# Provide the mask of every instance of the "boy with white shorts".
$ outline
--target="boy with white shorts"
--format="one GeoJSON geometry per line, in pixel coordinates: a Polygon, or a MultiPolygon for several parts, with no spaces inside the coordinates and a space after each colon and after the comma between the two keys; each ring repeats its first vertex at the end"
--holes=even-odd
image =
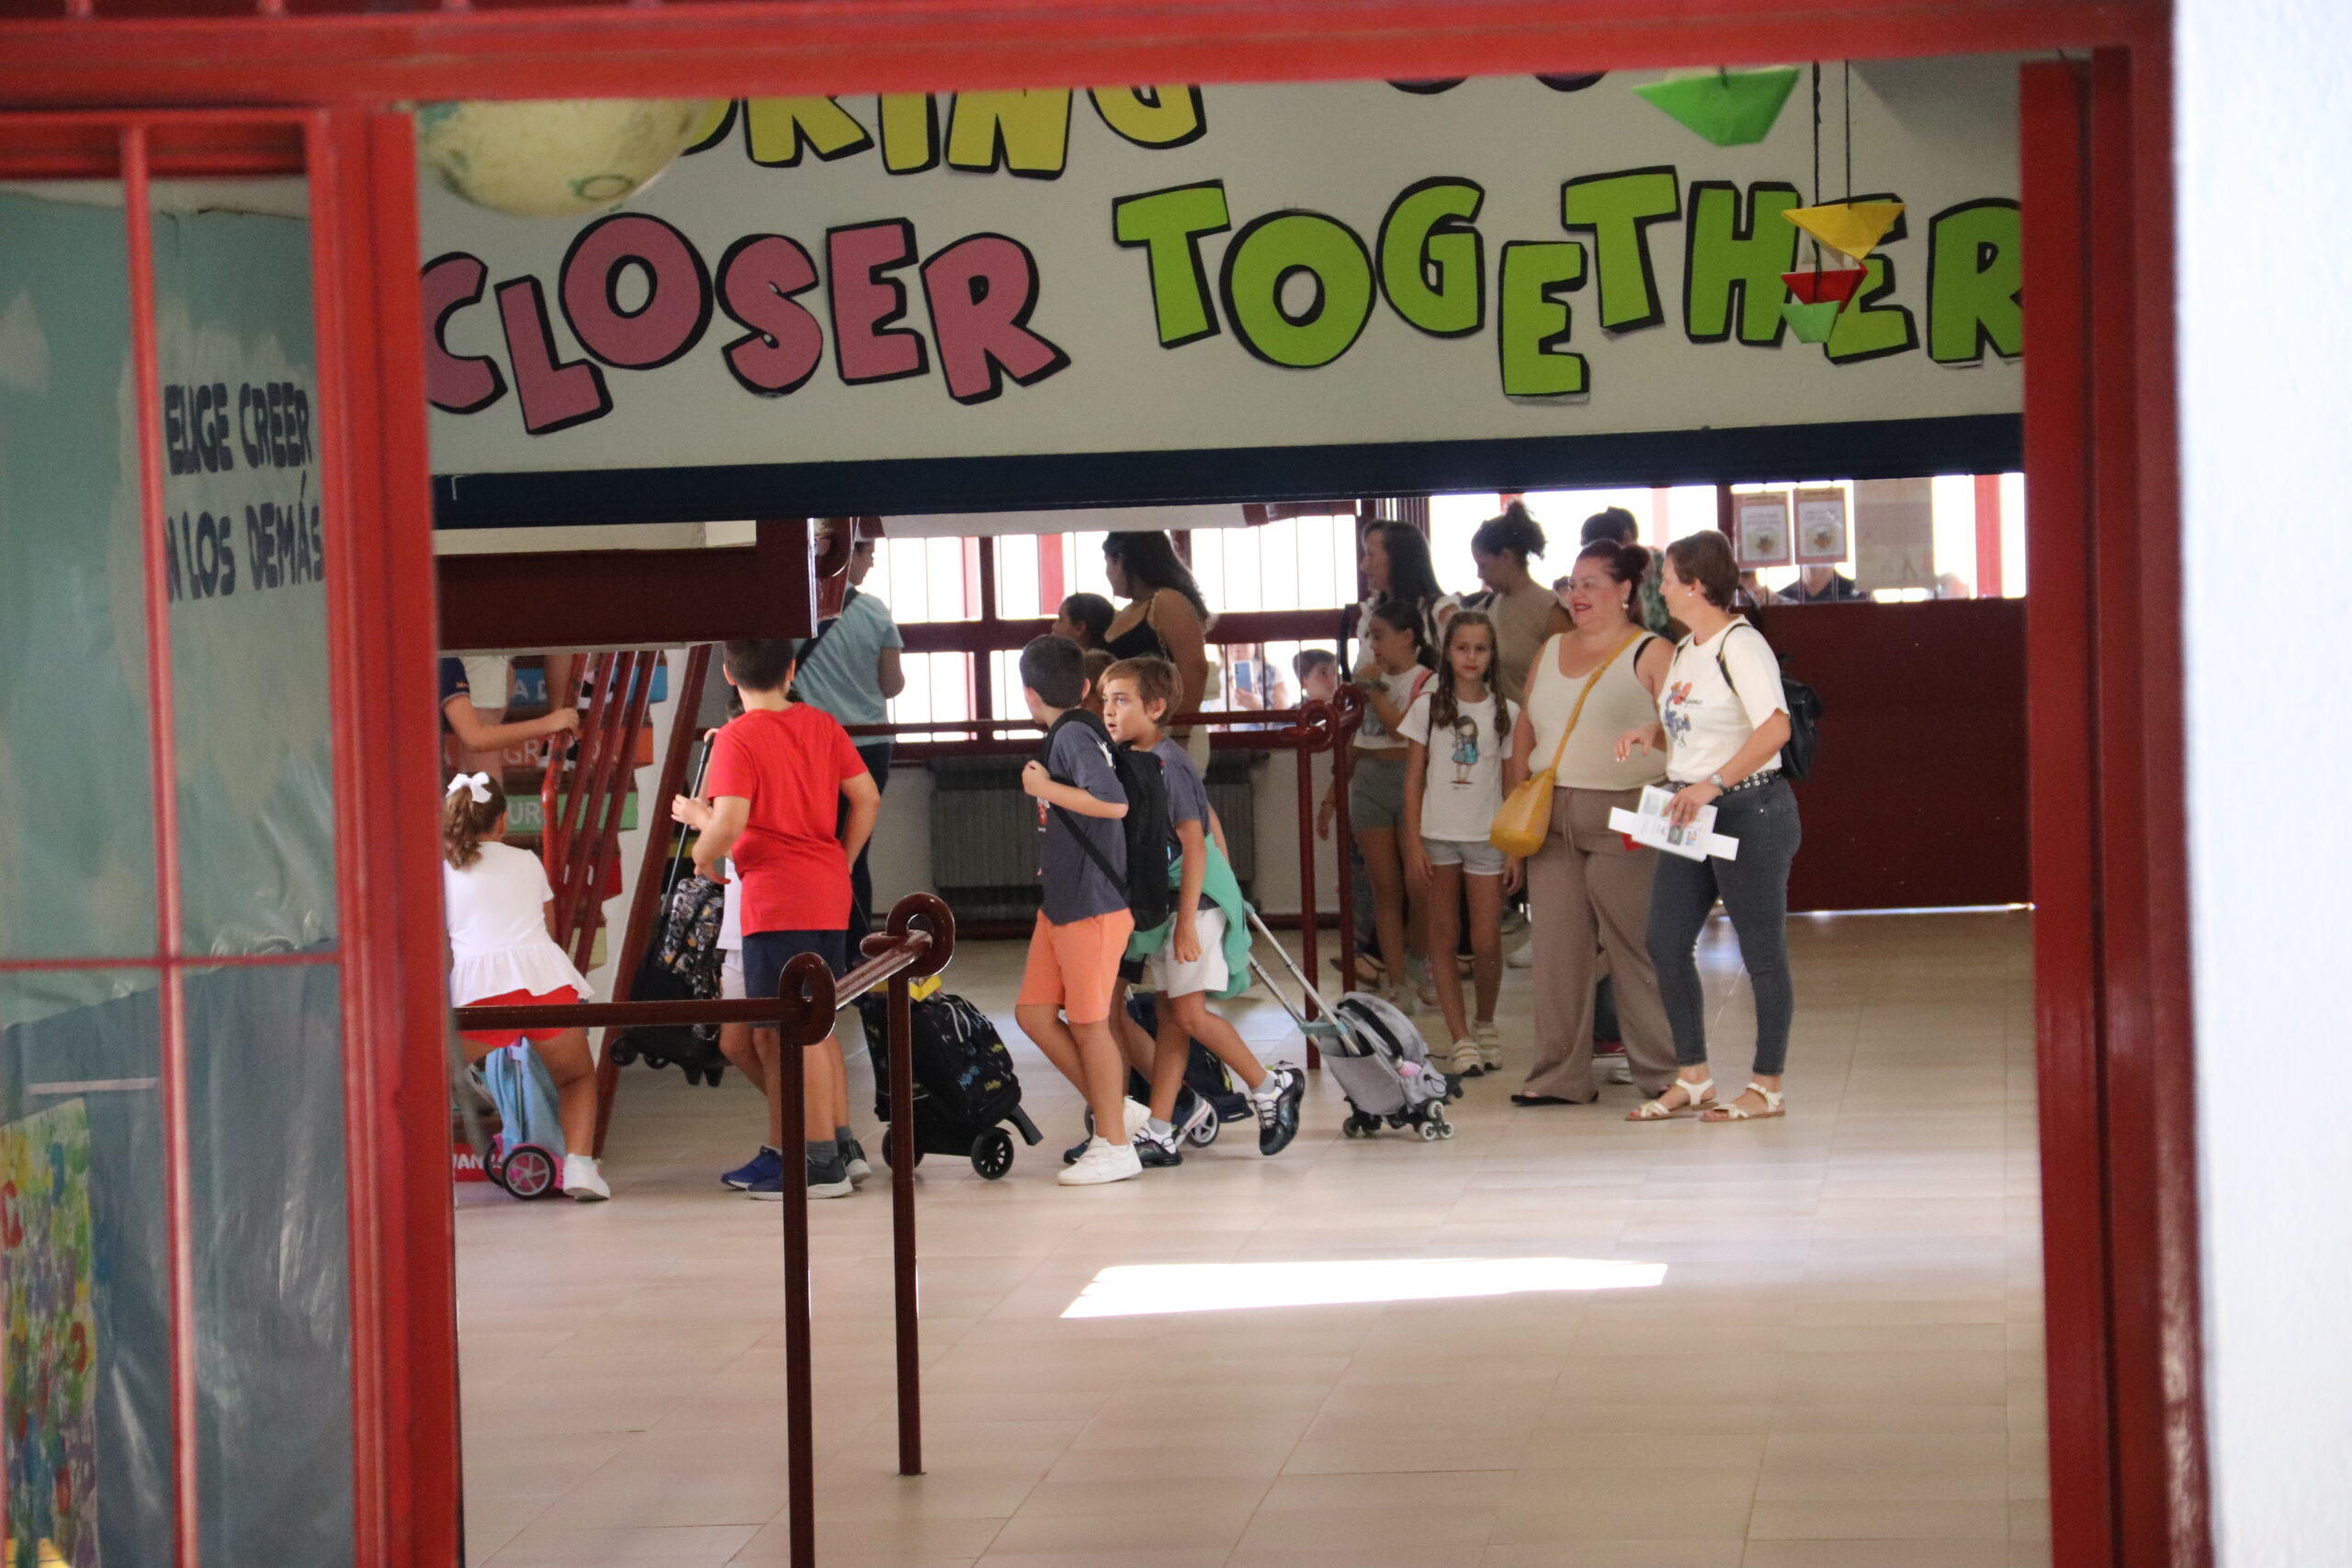
{"type": "Polygon", "coordinates": [[[1182,856],[1175,868],[1176,907],[1162,942],[1148,961],[1144,983],[1158,993],[1158,1035],[1152,1070],[1151,1121],[1132,1139],[1143,1166],[1181,1165],[1183,1133],[1173,1122],[1192,1041],[1198,1039],[1244,1084],[1260,1122],[1260,1152],[1270,1156],[1284,1149],[1296,1134],[1306,1078],[1298,1068],[1263,1066],[1230,1023],[1207,1006],[1207,996],[1238,994],[1234,954],[1248,954],[1246,919],[1236,933],[1232,922],[1245,907],[1217,837],[1204,778],[1184,748],[1168,737],[1162,725],[1178,683],[1175,667],[1165,659],[1144,657],[1116,662],[1103,675],[1104,724],[1115,740],[1156,756],[1161,762],[1170,818],[1182,856]]]}

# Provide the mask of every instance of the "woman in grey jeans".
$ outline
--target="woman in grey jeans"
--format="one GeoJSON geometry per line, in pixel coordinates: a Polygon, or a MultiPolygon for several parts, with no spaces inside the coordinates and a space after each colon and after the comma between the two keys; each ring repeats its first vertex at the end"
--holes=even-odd
{"type": "Polygon", "coordinates": [[[1654,750],[1666,753],[1674,821],[1687,824],[1702,807],[1715,807],[1714,831],[1739,843],[1734,860],[1658,855],[1645,935],[1674,1041],[1679,1070],[1675,1083],[1628,1115],[1636,1122],[1682,1118],[1696,1109],[1703,1120],[1727,1122],[1782,1116],[1782,1074],[1794,1003],[1785,931],[1788,874],[1802,836],[1796,802],[1779,765],[1791,727],[1777,660],[1762,634],[1731,609],[1739,579],[1726,537],[1708,531],[1668,546],[1663,593],[1668,609],[1690,632],[1676,649],[1659,701],[1660,724],[1627,731],[1616,742],[1619,759],[1654,750]],[[1736,1100],[1718,1104],[1706,1055],[1703,992],[1695,958],[1696,942],[1719,897],[1730,917],[1755,998],[1757,1040],[1752,1078],[1736,1100]]]}

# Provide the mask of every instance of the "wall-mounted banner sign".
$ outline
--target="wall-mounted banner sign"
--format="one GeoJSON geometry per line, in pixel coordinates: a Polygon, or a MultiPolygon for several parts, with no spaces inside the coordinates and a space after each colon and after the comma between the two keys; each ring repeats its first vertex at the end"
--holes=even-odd
{"type": "Polygon", "coordinates": [[[1653,73],[1413,84],[1159,87],[752,100],[731,105],[703,144],[623,210],[586,220],[516,219],[473,208],[429,183],[424,193],[429,383],[445,523],[734,515],[793,505],[805,512],[927,512],[1143,501],[1195,502],[1550,482],[1943,471],[2015,454],[2020,333],[2015,62],[1973,58],[1862,64],[1851,73],[1852,191],[1846,188],[1843,73],[1831,65],[1818,178],[1810,94],[1800,88],[1762,141],[1717,147],[1634,94],[1653,73]],[[1781,215],[1816,197],[1893,197],[1905,206],[1825,343],[1800,343],[1784,320],[1785,274],[1812,266],[1812,242],[1781,215]]]}

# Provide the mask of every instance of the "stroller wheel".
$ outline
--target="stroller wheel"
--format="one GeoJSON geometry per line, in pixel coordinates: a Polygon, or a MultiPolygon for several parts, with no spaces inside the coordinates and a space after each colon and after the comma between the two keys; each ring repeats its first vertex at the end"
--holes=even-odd
{"type": "Polygon", "coordinates": [[[548,1150],[532,1143],[515,1145],[505,1156],[499,1172],[500,1183],[515,1198],[527,1200],[548,1197],[556,1191],[558,1181],[557,1162],[548,1150]]]}
{"type": "Polygon", "coordinates": [[[723,1065],[714,1065],[706,1069],[704,1081],[709,1087],[716,1089],[721,1082],[726,1069],[723,1065]]]}
{"type": "Polygon", "coordinates": [[[1344,1136],[1351,1139],[1361,1139],[1369,1135],[1369,1131],[1359,1118],[1351,1115],[1342,1122],[1342,1132],[1344,1136]]]}
{"type": "Polygon", "coordinates": [[[1214,1113],[1204,1118],[1189,1134],[1188,1140],[1194,1147],[1205,1148],[1216,1143],[1221,1131],[1222,1119],[1214,1113]]]}
{"type": "MultiPolygon", "coordinates": [[[[881,1153],[885,1163],[894,1168],[899,1165],[898,1140],[900,1134],[898,1124],[892,1123],[884,1128],[881,1142],[881,1153]]],[[[920,1168],[924,1153],[918,1147],[912,1152],[911,1168],[920,1168]]]]}
{"type": "Polygon", "coordinates": [[[1001,1128],[990,1128],[975,1139],[970,1151],[970,1160],[976,1171],[985,1179],[993,1181],[1001,1179],[1012,1167],[1015,1152],[1010,1136],[1001,1128]]]}
{"type": "Polygon", "coordinates": [[[1442,1124],[1435,1122],[1423,1122],[1419,1124],[1418,1131],[1423,1141],[1436,1141],[1443,1136],[1444,1130],[1442,1124]]]}

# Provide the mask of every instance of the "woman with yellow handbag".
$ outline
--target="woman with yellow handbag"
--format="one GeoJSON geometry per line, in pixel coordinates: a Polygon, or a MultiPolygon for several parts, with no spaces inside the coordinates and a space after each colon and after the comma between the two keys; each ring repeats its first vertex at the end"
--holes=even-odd
{"type": "Polygon", "coordinates": [[[1600,954],[1606,952],[1630,1066],[1644,1094],[1657,1096],[1676,1076],[1673,1043],[1645,939],[1657,852],[1632,844],[1608,825],[1611,807],[1635,808],[1642,787],[1663,776],[1662,760],[1645,754],[1622,762],[1615,755],[1616,739],[1631,727],[1654,723],[1672,648],[1638,621],[1639,591],[1650,557],[1641,547],[1598,541],[1578,553],[1566,595],[1575,629],[1549,638],[1531,671],[1505,777],[1509,792],[1491,838],[1507,854],[1526,855],[1535,993],[1533,1064],[1514,1105],[1588,1104],[1599,1095],[1591,1066],[1594,1000],[1600,954]]]}

